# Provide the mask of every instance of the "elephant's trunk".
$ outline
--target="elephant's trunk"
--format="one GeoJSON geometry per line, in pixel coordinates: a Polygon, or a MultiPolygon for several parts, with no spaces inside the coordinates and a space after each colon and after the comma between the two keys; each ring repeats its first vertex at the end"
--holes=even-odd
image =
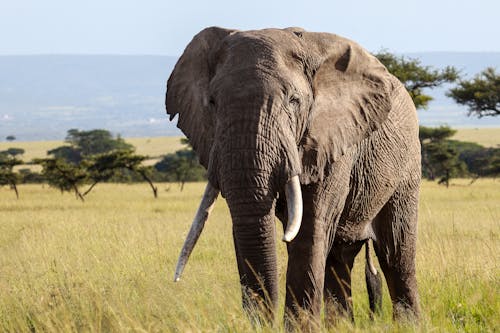
{"type": "Polygon", "coordinates": [[[230,210],[233,224],[233,236],[239,273],[243,292],[243,304],[250,314],[262,314],[270,320],[277,306],[278,288],[275,219],[275,205],[277,194],[284,191],[287,197],[288,213],[289,219],[283,240],[291,241],[299,231],[302,214],[302,199],[298,177],[301,171],[301,166],[294,134],[283,111],[281,102],[277,102],[273,96],[246,96],[247,88],[227,97],[225,106],[217,109],[219,120],[217,124],[216,141],[212,150],[208,171],[210,181],[219,188],[226,199],[230,210]]]}
{"type": "MultiPolygon", "coordinates": [[[[291,241],[299,231],[302,214],[302,198],[298,176],[294,176],[286,185],[282,184],[276,175],[286,173],[278,168],[271,168],[271,172],[257,168],[253,169],[245,169],[238,172],[230,172],[226,177],[221,179],[225,189],[224,194],[230,209],[233,226],[233,236],[240,279],[242,287],[243,305],[251,315],[262,316],[267,319],[273,318],[278,299],[278,283],[276,241],[275,205],[277,193],[284,187],[287,195],[290,221],[285,232],[284,240],[291,241]]],[[[266,165],[261,161],[257,160],[255,165],[266,165]]],[[[246,165],[247,161],[242,159],[237,161],[246,165]]]]}
{"type": "MultiPolygon", "coordinates": [[[[244,307],[253,315],[258,314],[263,315],[267,319],[271,319],[276,308],[278,296],[278,284],[275,219],[274,212],[275,198],[272,193],[256,189],[230,191],[227,197],[233,222],[233,235],[242,290],[244,307]]],[[[299,230],[302,217],[302,198],[298,176],[294,176],[285,186],[285,191],[287,196],[289,221],[283,239],[288,242],[294,238],[299,230]]]]}
{"type": "Polygon", "coordinates": [[[240,279],[242,289],[243,305],[250,315],[263,315],[265,319],[272,319],[277,305],[278,293],[278,282],[276,248],[276,238],[274,214],[274,197],[259,193],[252,193],[247,190],[232,191],[227,197],[233,223],[233,236],[240,279]],[[255,197],[262,197],[259,201],[254,200],[255,197]]]}
{"type": "MultiPolygon", "coordinates": [[[[277,194],[285,190],[289,199],[289,210],[290,221],[287,225],[284,240],[289,241],[294,238],[300,227],[302,206],[299,181],[297,176],[301,170],[295,138],[285,118],[279,118],[284,114],[281,101],[270,95],[247,95],[247,91],[256,91],[246,87],[229,97],[225,106],[217,110],[219,117],[216,147],[213,151],[211,168],[209,166],[209,177],[217,183],[230,208],[233,225],[233,236],[239,273],[242,287],[244,307],[252,314],[262,314],[271,319],[276,308],[278,296],[278,285],[276,241],[275,205],[277,194]]],[[[266,91],[265,87],[260,87],[257,91],[266,91]]],[[[247,84],[248,80],[242,80],[247,84]]]]}

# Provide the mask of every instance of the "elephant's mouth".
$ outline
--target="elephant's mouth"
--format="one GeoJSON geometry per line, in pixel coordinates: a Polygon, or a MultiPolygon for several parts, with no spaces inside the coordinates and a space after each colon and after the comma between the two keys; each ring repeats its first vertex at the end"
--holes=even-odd
{"type": "MultiPolygon", "coordinates": [[[[177,264],[174,279],[175,282],[179,281],[189,257],[194,248],[218,196],[220,191],[209,182],[208,182],[202,199],[180,254],[177,264]]],[[[299,231],[301,225],[303,210],[303,204],[300,184],[298,176],[293,176],[285,185],[285,192],[287,204],[288,218],[288,222],[284,232],[283,241],[290,242],[295,238],[299,231]]]]}

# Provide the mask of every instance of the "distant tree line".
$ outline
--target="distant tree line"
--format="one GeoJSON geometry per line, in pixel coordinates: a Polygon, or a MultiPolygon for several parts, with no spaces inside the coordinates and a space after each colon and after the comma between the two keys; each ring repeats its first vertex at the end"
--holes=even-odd
{"type": "MultiPolygon", "coordinates": [[[[181,191],[186,182],[206,180],[206,171],[199,163],[196,155],[186,139],[181,139],[184,147],[176,152],[164,155],[159,161],[149,167],[142,164],[149,157],[136,154],[134,147],[127,143],[119,136],[115,138],[107,130],[97,130],[87,131],[69,130],[66,139],[67,144],[48,151],[49,158],[35,159],[29,163],[40,165],[43,169],[38,173],[26,168],[15,171],[14,167],[25,163],[17,156],[24,154],[24,149],[12,148],[0,152],[0,186],[8,186],[19,196],[17,185],[21,183],[46,183],[62,192],[72,192],[78,199],[83,200],[97,184],[105,182],[127,183],[144,181],[148,183],[155,198],[159,194],[154,182],[179,182],[181,191]]],[[[500,148],[486,148],[476,143],[464,142],[450,139],[456,131],[446,126],[432,128],[420,126],[420,139],[422,151],[422,173],[423,177],[448,186],[452,178],[471,178],[471,183],[481,177],[496,177],[500,175],[500,148]]]]}
{"type": "Polygon", "coordinates": [[[65,140],[67,144],[48,151],[49,158],[35,159],[34,163],[41,165],[43,178],[52,186],[58,188],[61,192],[68,191],[74,192],[75,196],[83,201],[85,196],[99,183],[104,182],[122,180],[134,180],[133,176],[140,177],[149,183],[155,197],[157,197],[157,189],[154,185],[150,175],[149,168],[141,165],[147,157],[135,154],[133,146],[127,143],[118,135],[115,139],[109,131],[100,129],[88,131],[82,131],[75,129],[70,129],[65,140]],[[88,189],[82,192],[81,187],[88,184],[88,189]]]}
{"type": "Polygon", "coordinates": [[[185,147],[173,153],[163,156],[160,161],[151,166],[145,166],[143,162],[150,157],[136,154],[133,146],[125,142],[120,136],[114,137],[109,131],[101,129],[86,131],[72,129],[67,132],[65,145],[52,149],[47,152],[48,157],[35,159],[28,163],[34,165],[40,165],[42,169],[39,173],[26,168],[15,171],[14,167],[25,163],[16,157],[24,153],[24,149],[12,148],[0,152],[0,186],[5,185],[10,186],[18,197],[17,183],[46,183],[62,192],[73,192],[77,199],[83,200],[97,184],[105,182],[137,182],[144,181],[148,183],[155,198],[159,194],[154,182],[179,182],[182,191],[185,182],[205,180],[206,176],[205,170],[198,162],[197,158],[186,139],[181,139],[185,147]]]}
{"type": "MultiPolygon", "coordinates": [[[[182,139],[183,148],[173,153],[165,155],[155,165],[147,166],[142,163],[150,158],[135,153],[135,148],[126,142],[119,136],[114,137],[109,131],[101,129],[86,131],[71,128],[67,133],[64,145],[46,152],[51,157],[32,160],[28,163],[40,165],[43,169],[39,174],[26,168],[16,171],[15,167],[25,163],[18,158],[24,153],[23,149],[13,147],[0,152],[0,186],[9,186],[19,196],[17,184],[44,182],[64,192],[73,192],[75,196],[83,201],[96,185],[103,182],[132,182],[147,181],[155,197],[158,193],[154,182],[179,182],[182,191],[185,182],[206,180],[206,173],[186,139],[182,139]]],[[[492,68],[487,68],[470,80],[461,79],[458,71],[453,66],[438,70],[421,64],[419,60],[394,55],[384,50],[374,55],[405,85],[417,109],[427,109],[432,97],[424,93],[424,89],[431,89],[446,83],[458,82],[457,86],[449,90],[447,95],[458,103],[468,106],[469,115],[494,117],[500,115],[500,75],[492,68]]],[[[420,140],[422,151],[422,176],[448,186],[451,178],[460,177],[471,177],[471,183],[480,177],[497,177],[500,173],[500,147],[487,148],[475,143],[457,141],[450,138],[457,132],[446,126],[432,128],[420,126],[420,140]]],[[[17,138],[13,135],[8,135],[5,140],[12,142],[17,138]]]]}
{"type": "Polygon", "coordinates": [[[481,177],[496,177],[500,175],[500,148],[486,148],[476,143],[458,141],[450,139],[457,131],[445,126],[434,128],[420,126],[420,133],[419,133],[422,151],[422,171],[423,177],[432,180],[437,180],[439,184],[449,186],[451,178],[472,178],[471,183],[481,177]]]}
{"type": "Polygon", "coordinates": [[[154,169],[161,175],[163,175],[162,181],[179,182],[181,190],[182,191],[185,183],[191,181],[197,181],[206,180],[206,171],[199,162],[196,154],[190,145],[188,140],[182,137],[181,142],[185,147],[173,153],[165,155],[159,162],[154,165],[154,169]]]}

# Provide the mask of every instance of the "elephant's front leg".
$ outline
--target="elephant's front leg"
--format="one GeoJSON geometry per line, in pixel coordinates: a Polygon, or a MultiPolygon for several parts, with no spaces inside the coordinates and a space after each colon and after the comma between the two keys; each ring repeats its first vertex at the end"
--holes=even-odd
{"type": "Polygon", "coordinates": [[[323,296],[325,265],[325,237],[324,233],[316,233],[302,232],[301,236],[288,247],[288,256],[289,258],[287,271],[286,308],[285,313],[287,324],[298,325],[304,327],[312,325],[319,324],[320,314],[323,296]]]}
{"type": "MultiPolygon", "coordinates": [[[[304,200],[304,211],[302,223],[300,231],[297,237],[288,246],[288,261],[286,291],[286,297],[285,322],[288,327],[298,326],[307,331],[319,325],[321,308],[323,296],[324,280],[327,243],[326,245],[326,238],[327,233],[324,229],[325,224],[320,222],[316,217],[315,211],[312,206],[307,204],[307,200],[304,200]]],[[[304,198],[308,197],[304,190],[304,198]]]]}

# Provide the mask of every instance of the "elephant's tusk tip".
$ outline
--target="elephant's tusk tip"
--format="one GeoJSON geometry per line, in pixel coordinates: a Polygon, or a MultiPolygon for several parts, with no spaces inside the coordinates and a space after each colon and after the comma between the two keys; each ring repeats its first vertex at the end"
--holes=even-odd
{"type": "Polygon", "coordinates": [[[174,282],[179,282],[181,277],[182,271],[180,271],[177,269],[174,276],[174,282]]]}
{"type": "Polygon", "coordinates": [[[282,241],[287,242],[287,243],[292,241],[295,237],[295,236],[297,236],[292,233],[288,233],[284,234],[284,235],[282,239],[282,241]]]}

